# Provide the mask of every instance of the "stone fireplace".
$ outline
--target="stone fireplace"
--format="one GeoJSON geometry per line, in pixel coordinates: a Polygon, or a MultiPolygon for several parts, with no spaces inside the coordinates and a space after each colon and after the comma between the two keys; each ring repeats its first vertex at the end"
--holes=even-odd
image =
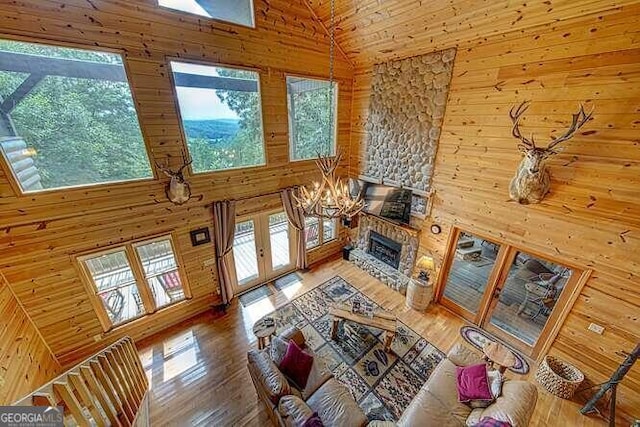
{"type": "Polygon", "coordinates": [[[357,237],[354,243],[355,248],[350,255],[350,259],[358,266],[390,287],[404,294],[406,291],[406,287],[414,265],[419,242],[418,237],[418,231],[409,227],[398,225],[371,215],[362,213],[359,219],[359,227],[357,237]]]}

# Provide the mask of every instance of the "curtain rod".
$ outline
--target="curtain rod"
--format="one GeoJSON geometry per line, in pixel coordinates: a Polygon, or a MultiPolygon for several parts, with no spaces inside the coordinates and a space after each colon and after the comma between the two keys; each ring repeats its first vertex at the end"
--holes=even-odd
{"type": "MultiPolygon", "coordinates": [[[[286,187],[281,189],[266,193],[253,196],[248,196],[237,198],[232,199],[228,199],[218,200],[221,201],[243,201],[261,197],[264,197],[279,194],[284,190],[297,188],[296,187],[298,186],[293,186],[291,187],[286,187]]],[[[212,206],[214,202],[213,202],[206,205],[207,207],[212,206]]]]}

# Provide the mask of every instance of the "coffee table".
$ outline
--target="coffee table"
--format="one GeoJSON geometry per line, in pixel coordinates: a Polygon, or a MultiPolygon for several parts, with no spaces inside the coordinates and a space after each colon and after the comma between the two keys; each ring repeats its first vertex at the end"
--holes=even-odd
{"type": "Polygon", "coordinates": [[[396,331],[396,316],[379,310],[375,310],[372,317],[351,312],[351,306],[347,304],[334,304],[329,310],[329,314],[333,316],[331,332],[331,339],[337,340],[337,332],[340,321],[348,320],[359,324],[376,328],[384,331],[383,341],[384,345],[384,349],[387,353],[391,351],[391,344],[396,331]]]}
{"type": "Polygon", "coordinates": [[[267,340],[275,333],[276,327],[274,319],[269,316],[267,316],[260,319],[255,323],[253,327],[253,331],[254,335],[258,338],[258,349],[260,350],[265,348],[267,344],[267,340]]]}
{"type": "Polygon", "coordinates": [[[511,368],[515,366],[516,361],[516,357],[510,349],[499,343],[495,342],[488,342],[483,347],[483,352],[486,360],[492,364],[495,364],[499,366],[499,371],[502,375],[507,368],[511,368]]]}

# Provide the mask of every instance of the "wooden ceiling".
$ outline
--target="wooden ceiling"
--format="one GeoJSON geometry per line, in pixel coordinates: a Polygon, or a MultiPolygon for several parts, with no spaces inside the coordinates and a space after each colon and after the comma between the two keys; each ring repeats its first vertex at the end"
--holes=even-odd
{"type": "MultiPolygon", "coordinates": [[[[336,39],[340,47],[354,65],[358,67],[456,46],[464,42],[480,39],[491,35],[502,34],[552,22],[569,20],[590,15],[613,13],[623,6],[638,3],[638,0],[519,0],[357,0],[336,0],[336,39]]],[[[330,21],[330,0],[307,0],[310,7],[328,29],[330,21]]]]}

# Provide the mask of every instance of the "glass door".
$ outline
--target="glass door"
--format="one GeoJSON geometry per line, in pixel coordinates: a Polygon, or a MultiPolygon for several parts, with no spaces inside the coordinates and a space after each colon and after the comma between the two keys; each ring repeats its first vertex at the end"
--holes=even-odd
{"type": "Polygon", "coordinates": [[[531,254],[504,243],[500,243],[471,232],[455,229],[451,237],[438,288],[438,298],[442,305],[528,355],[536,358],[549,341],[554,329],[569,304],[573,290],[586,280],[588,273],[575,267],[570,267],[543,257],[531,254]]]}
{"type": "Polygon", "coordinates": [[[570,268],[521,251],[514,250],[508,271],[495,289],[483,326],[488,331],[501,338],[516,345],[522,344],[534,353],[540,339],[543,335],[552,317],[565,288],[575,275],[574,271],[570,268]]]}
{"type": "Polygon", "coordinates": [[[239,219],[236,223],[232,253],[235,270],[235,278],[236,292],[242,292],[266,282],[295,268],[294,233],[283,211],[256,214],[245,218],[239,219]]]}
{"type": "Polygon", "coordinates": [[[458,231],[451,251],[453,255],[449,257],[449,267],[444,269],[447,273],[445,280],[444,290],[440,300],[443,305],[470,321],[479,320],[483,303],[486,299],[486,290],[494,279],[497,260],[501,250],[501,245],[467,232],[458,231]]]}

